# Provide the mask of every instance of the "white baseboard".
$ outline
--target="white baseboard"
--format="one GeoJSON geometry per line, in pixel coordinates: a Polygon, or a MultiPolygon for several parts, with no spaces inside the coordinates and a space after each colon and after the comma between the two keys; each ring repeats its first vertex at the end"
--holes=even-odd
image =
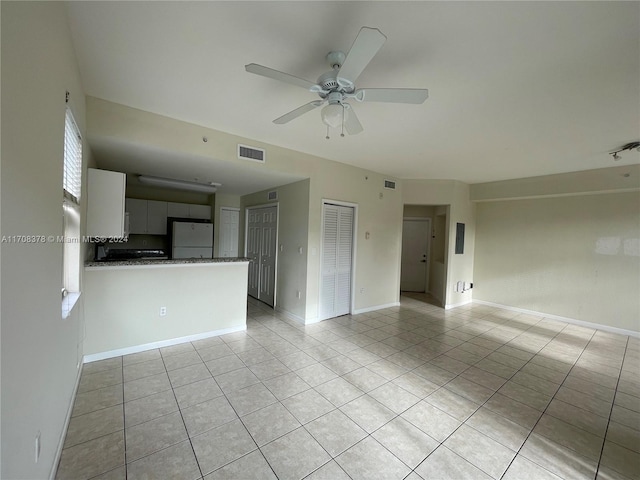
{"type": "Polygon", "coordinates": [[[536,316],[544,317],[550,319],[581,326],[610,332],[626,336],[640,338],[640,332],[636,331],[623,329],[603,324],[595,323],[552,314],[525,309],[481,300],[474,299],[473,303],[495,307],[510,311],[536,316]]]}
{"type": "Polygon", "coordinates": [[[459,303],[453,304],[446,304],[444,308],[446,310],[447,310],[470,304],[471,303],[474,301],[470,299],[459,303]]]}
{"type": "Polygon", "coordinates": [[[392,307],[401,306],[400,302],[394,302],[386,304],[385,304],[359,309],[354,310],[352,313],[354,315],[380,310],[392,307]]]}
{"type": "Polygon", "coordinates": [[[186,342],[194,341],[246,330],[246,323],[238,326],[181,337],[155,342],[129,347],[88,355],[85,355],[83,361],[85,363],[121,356],[174,345],[186,342]]]}
{"type": "Polygon", "coordinates": [[[309,323],[305,321],[305,319],[288,311],[277,306],[274,309],[277,313],[287,318],[303,325],[307,324],[309,323]]]}
{"type": "Polygon", "coordinates": [[[77,374],[73,390],[65,419],[64,425],[61,434],[56,451],[52,468],[49,477],[50,480],[55,480],[56,475],[62,452],[73,409],[76,396],[83,368],[82,363],[77,370],[77,374]]]}

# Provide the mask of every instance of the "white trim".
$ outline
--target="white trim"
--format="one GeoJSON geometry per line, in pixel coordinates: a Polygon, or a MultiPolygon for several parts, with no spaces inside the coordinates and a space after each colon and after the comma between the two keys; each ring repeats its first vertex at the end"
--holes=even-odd
{"type": "Polygon", "coordinates": [[[49,480],[54,480],[55,479],[61,456],[63,448],[75,401],[83,368],[81,363],[78,369],[77,367],[77,375],[74,387],[73,389],[63,427],[54,458],[52,469],[49,475],[49,480]]]}
{"type": "Polygon", "coordinates": [[[462,306],[467,305],[473,302],[472,298],[468,300],[459,303],[453,304],[446,304],[444,308],[446,310],[453,309],[462,306]]]}
{"type": "Polygon", "coordinates": [[[585,321],[557,315],[520,308],[481,300],[474,299],[473,303],[500,308],[505,310],[537,316],[590,328],[606,331],[626,336],[640,338],[640,332],[631,330],[628,330],[602,324],[585,321]]]}
{"type": "Polygon", "coordinates": [[[304,325],[308,324],[304,318],[294,314],[280,307],[274,307],[274,311],[279,314],[289,319],[297,322],[304,325]]]}
{"type": "Polygon", "coordinates": [[[367,307],[360,309],[355,310],[351,313],[354,315],[380,310],[392,307],[400,306],[402,304],[399,302],[393,302],[386,304],[378,305],[370,307],[367,307]]]}
{"type": "Polygon", "coordinates": [[[129,347],[83,356],[83,363],[88,363],[96,361],[145,351],[203,339],[242,331],[246,331],[246,323],[236,327],[231,327],[223,329],[196,334],[155,342],[129,347]]]}

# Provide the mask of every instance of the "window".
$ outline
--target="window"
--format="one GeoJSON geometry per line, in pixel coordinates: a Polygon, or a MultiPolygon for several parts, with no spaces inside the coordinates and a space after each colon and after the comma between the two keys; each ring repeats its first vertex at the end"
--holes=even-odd
{"type": "Polygon", "coordinates": [[[65,118],[64,154],[63,177],[63,268],[62,291],[62,317],[66,319],[80,295],[80,261],[81,257],[80,230],[80,205],[82,166],[82,139],[71,110],[67,106],[65,118]]]}

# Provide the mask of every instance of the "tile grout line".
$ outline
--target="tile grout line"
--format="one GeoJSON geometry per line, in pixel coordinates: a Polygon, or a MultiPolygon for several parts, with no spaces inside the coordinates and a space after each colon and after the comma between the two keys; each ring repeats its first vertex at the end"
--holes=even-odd
{"type": "MultiPolygon", "coordinates": [[[[516,453],[516,454],[503,474],[502,477],[504,476],[515,459],[520,453],[525,444],[532,434],[538,424],[545,414],[549,406],[557,393],[564,384],[566,380],[584,352],[587,346],[585,346],[578,357],[574,362],[572,366],[567,373],[563,381],[551,398],[549,402],[536,422],[533,426],[522,444],[516,453]]],[[[537,465],[544,470],[556,475],[554,472],[552,472],[543,466],[532,460],[526,457],[528,460],[537,465]]],[[[545,346],[549,344],[554,339],[563,331],[567,328],[568,324],[558,332],[545,346]]],[[[588,345],[595,335],[596,329],[591,335],[587,344],[588,345]]],[[[580,455],[583,456],[580,452],[575,452],[580,455]]],[[[551,441],[555,442],[554,440],[548,439],[551,441]]],[[[574,451],[573,449],[569,448],[570,450],[574,451]]]]}
{"type": "Polygon", "coordinates": [[[607,440],[607,435],[611,421],[612,414],[615,404],[615,400],[618,392],[618,388],[620,383],[620,379],[622,375],[622,368],[624,364],[624,360],[626,355],[629,343],[629,338],[628,336],[625,344],[624,353],[622,359],[622,363],[620,367],[620,370],[614,391],[614,395],[612,401],[611,408],[609,412],[609,416],[603,437],[603,441],[599,456],[598,461],[596,468],[596,473],[595,475],[597,479],[600,468],[602,462],[602,458],[606,444],[607,440]]]}
{"type": "MultiPolygon", "coordinates": [[[[189,444],[200,473],[200,478],[204,477],[200,463],[197,456],[187,428],[182,411],[182,409],[179,403],[172,383],[171,382],[165,361],[164,355],[162,355],[162,351],[160,351],[161,358],[167,375],[173,396],[176,402],[176,405],[182,421],[189,444]]],[[[202,360],[198,352],[195,348],[191,342],[189,342],[192,347],[200,359],[202,360]]],[[[178,444],[174,444],[165,448],[169,448],[178,444]]],[[[156,451],[152,453],[157,453],[156,451]]],[[[163,451],[162,450],[157,451],[163,451]]]]}

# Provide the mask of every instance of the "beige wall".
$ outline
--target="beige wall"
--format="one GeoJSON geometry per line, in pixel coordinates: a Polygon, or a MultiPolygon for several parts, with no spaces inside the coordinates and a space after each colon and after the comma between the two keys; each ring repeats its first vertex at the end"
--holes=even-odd
{"type": "MultiPolygon", "coordinates": [[[[455,285],[457,281],[473,282],[474,266],[475,218],[475,206],[470,199],[470,186],[461,182],[452,180],[403,180],[403,195],[402,199],[405,205],[439,205],[434,213],[442,213],[444,206],[448,206],[448,226],[446,224],[444,262],[445,267],[443,292],[435,292],[436,297],[442,294],[445,306],[450,307],[470,302],[472,298],[472,289],[462,293],[455,291],[455,285]],[[455,254],[455,241],[456,223],[464,223],[466,228],[464,254],[455,254]]],[[[436,266],[435,275],[441,275],[436,266]]]]}
{"type": "Polygon", "coordinates": [[[129,178],[126,189],[126,197],[151,200],[206,205],[211,205],[212,199],[212,195],[204,193],[182,191],[178,190],[152,187],[148,187],[143,185],[129,183],[129,178]]]}
{"type": "MultiPolygon", "coordinates": [[[[69,91],[74,114],[81,131],[85,134],[85,103],[66,19],[64,3],[59,2],[1,2],[2,164],[1,205],[2,235],[62,235],[62,177],[65,106],[65,91],[69,91]]],[[[1,351],[2,358],[1,421],[2,453],[1,478],[21,479],[48,478],[53,468],[67,413],[70,406],[82,356],[82,296],[69,318],[61,319],[62,244],[49,242],[33,244],[2,244],[1,351]],[[41,431],[41,454],[38,463],[34,462],[35,436],[41,431]]],[[[90,159],[85,139],[84,176],[90,159]]],[[[82,199],[82,214],[86,214],[86,194],[82,199]]]]}
{"type": "Polygon", "coordinates": [[[638,192],[487,202],[478,203],[474,299],[635,331],[640,331],[640,196],[638,192]]]}
{"type": "Polygon", "coordinates": [[[304,299],[302,310],[295,303],[295,308],[289,305],[296,312],[303,312],[302,317],[306,320],[316,319],[318,313],[319,261],[322,200],[327,199],[351,202],[359,205],[356,265],[356,288],[355,309],[366,309],[397,303],[399,299],[399,284],[402,214],[402,193],[400,180],[310,155],[263,143],[90,97],[87,102],[92,134],[97,137],[110,136],[121,141],[140,145],[150,149],[164,149],[197,156],[204,162],[209,158],[242,165],[249,175],[261,175],[266,171],[273,170],[309,179],[308,212],[308,249],[304,299]],[[268,151],[267,164],[257,164],[237,160],[237,143],[250,144],[268,151]],[[385,178],[398,181],[399,190],[387,190],[382,187],[385,178]],[[208,143],[190,141],[203,136],[208,136],[208,143]],[[371,235],[369,241],[363,238],[368,230],[371,235]]]}
{"type": "Polygon", "coordinates": [[[335,162],[326,161],[317,163],[311,177],[309,221],[309,244],[306,317],[307,321],[318,319],[320,267],[322,200],[331,200],[357,204],[357,221],[355,235],[355,273],[354,304],[355,312],[393,305],[399,303],[402,220],[402,183],[392,177],[360,169],[335,162]],[[397,182],[398,190],[388,190],[383,188],[385,178],[397,182]]]}
{"type": "Polygon", "coordinates": [[[404,205],[403,210],[403,217],[428,218],[433,218],[435,214],[435,206],[415,205],[404,205]]]}
{"type": "Polygon", "coordinates": [[[471,201],[478,201],[501,200],[519,198],[535,198],[600,193],[627,191],[637,190],[640,186],[640,165],[618,166],[600,169],[510,180],[471,185],[471,201]]]}
{"type": "MultiPolygon", "coordinates": [[[[240,222],[240,238],[244,239],[246,211],[247,207],[278,203],[278,237],[276,295],[276,309],[286,313],[300,320],[304,320],[305,314],[307,271],[307,250],[309,226],[309,179],[294,183],[273,189],[277,191],[278,198],[276,202],[268,200],[267,191],[241,197],[240,222]],[[297,291],[301,291],[301,298],[297,298],[297,291]],[[302,247],[302,254],[298,251],[302,247]]],[[[245,251],[244,240],[239,250],[242,256],[245,251]]]]}
{"type": "Polygon", "coordinates": [[[247,263],[228,262],[207,264],[123,267],[89,267],[85,269],[86,327],[85,354],[91,355],[194,335],[229,329],[241,329],[246,325],[247,263]],[[159,313],[161,305],[167,308],[167,315],[160,317],[159,313]]]}

